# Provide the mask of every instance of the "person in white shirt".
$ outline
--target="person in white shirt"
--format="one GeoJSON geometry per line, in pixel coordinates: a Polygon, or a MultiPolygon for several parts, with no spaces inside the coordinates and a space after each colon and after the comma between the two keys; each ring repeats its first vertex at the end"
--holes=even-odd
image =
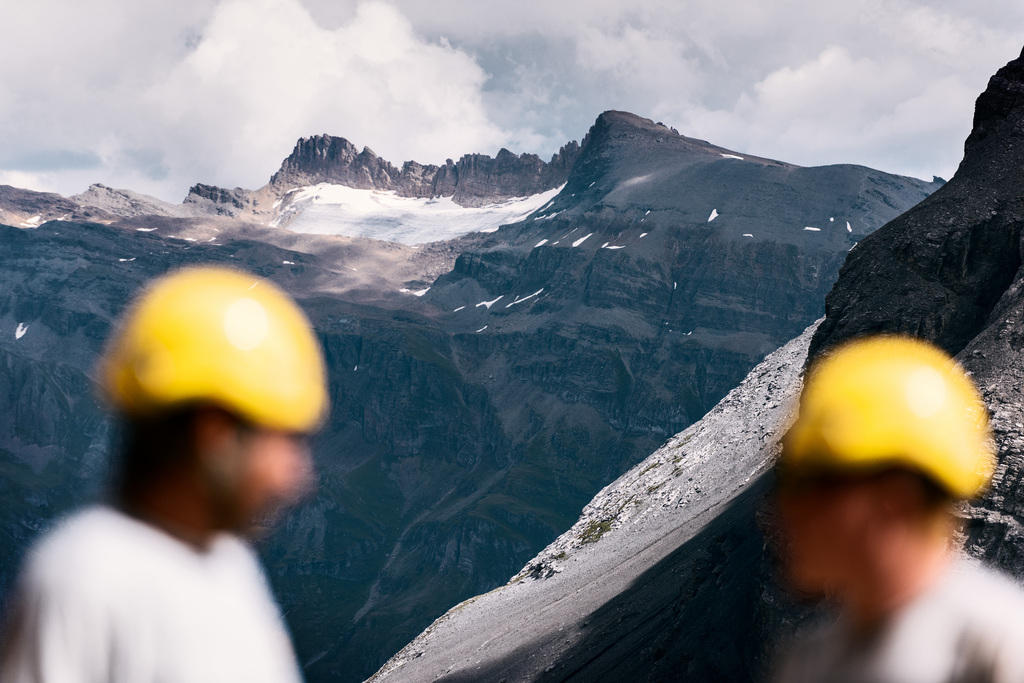
{"type": "Polygon", "coordinates": [[[215,267],[184,269],[155,281],[130,308],[114,332],[99,365],[100,387],[120,418],[122,437],[118,475],[111,504],[91,506],[62,521],[29,551],[17,583],[0,641],[0,681],[7,683],[151,683],[295,682],[302,679],[288,635],[255,554],[244,539],[268,525],[277,511],[309,489],[312,477],[306,437],[325,419],[327,400],[324,365],[319,345],[306,317],[290,298],[269,281],[238,271],[215,267]]]}
{"type": "Polygon", "coordinates": [[[835,609],[833,619],[794,639],[778,663],[776,678],[781,683],[1024,683],[1024,590],[1013,581],[965,557],[957,547],[958,505],[984,492],[996,464],[985,404],[967,374],[943,352],[923,342],[901,337],[880,337],[850,342],[813,365],[801,398],[799,416],[784,438],[779,462],[777,495],[783,568],[791,588],[806,595],[826,598],[835,609]]]}

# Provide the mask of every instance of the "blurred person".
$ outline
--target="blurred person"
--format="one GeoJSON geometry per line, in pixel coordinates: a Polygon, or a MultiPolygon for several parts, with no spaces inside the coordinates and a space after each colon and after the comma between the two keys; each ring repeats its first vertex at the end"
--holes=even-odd
{"type": "Polygon", "coordinates": [[[92,506],[69,517],[38,542],[27,556],[13,597],[0,650],[0,681],[7,683],[289,682],[301,680],[291,643],[256,556],[244,538],[268,523],[274,512],[310,488],[311,463],[305,437],[322,422],[327,404],[324,366],[319,346],[304,314],[289,297],[268,280],[218,266],[184,269],[155,281],[134,303],[113,333],[98,367],[101,390],[121,420],[122,444],[112,504],[92,506]]]}
{"type": "Polygon", "coordinates": [[[958,505],[983,493],[994,471],[995,457],[985,406],[968,375],[945,353],[925,343],[902,337],[878,337],[852,342],[827,355],[812,368],[802,396],[798,419],[785,436],[779,464],[777,497],[784,571],[795,592],[826,598],[836,607],[838,618],[792,644],[777,670],[777,680],[787,683],[816,681],[877,683],[1024,682],[1024,592],[1016,583],[964,556],[957,548],[958,505]]]}

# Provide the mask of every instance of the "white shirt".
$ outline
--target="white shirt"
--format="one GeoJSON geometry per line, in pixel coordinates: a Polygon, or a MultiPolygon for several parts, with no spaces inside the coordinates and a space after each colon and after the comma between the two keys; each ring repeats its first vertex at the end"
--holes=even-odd
{"type": "Polygon", "coordinates": [[[848,624],[840,620],[799,641],[784,660],[778,681],[786,683],[1024,683],[1024,590],[1007,578],[970,560],[959,560],[953,564],[936,584],[901,610],[871,634],[855,634],[848,624]]]}
{"type": "Polygon", "coordinates": [[[254,553],[241,539],[225,534],[219,536],[202,552],[147,524],[107,507],[92,507],[67,519],[33,548],[22,571],[12,604],[0,657],[0,679],[5,683],[293,683],[301,680],[291,644],[254,553]]]}

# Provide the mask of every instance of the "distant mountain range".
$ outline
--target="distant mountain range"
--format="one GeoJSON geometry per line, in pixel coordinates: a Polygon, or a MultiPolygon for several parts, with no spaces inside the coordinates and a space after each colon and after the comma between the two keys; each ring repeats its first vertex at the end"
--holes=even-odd
{"type": "Polygon", "coordinates": [[[995,74],[978,100],[963,160],[952,180],[924,201],[865,238],[848,256],[825,302],[826,315],[756,366],[712,411],[594,496],[576,523],[529,562],[506,585],[463,602],[444,615],[398,653],[373,677],[373,681],[568,680],[765,680],[775,647],[809,611],[779,590],[765,531],[770,534],[774,509],[767,499],[779,440],[792,419],[806,364],[837,344],[860,335],[891,332],[920,336],[948,350],[972,375],[987,401],[1000,459],[991,491],[965,511],[965,550],[1024,580],[1024,260],[1024,144],[1024,52],[995,74]]]}
{"type": "Polygon", "coordinates": [[[195,185],[181,205],[99,185],[71,198],[0,186],[0,414],[0,472],[9,489],[0,506],[0,589],[8,588],[22,551],[51,518],[101,491],[113,427],[94,397],[91,367],[112,322],[142,283],[171,268],[202,261],[233,264],[272,278],[298,297],[317,327],[330,369],[332,415],[316,442],[318,495],[294,511],[262,550],[310,680],[359,680],[371,673],[436,617],[461,600],[500,585],[577,519],[580,510],[600,489],[706,413],[760,361],[823,314],[825,298],[851,248],[943,185],[850,165],[804,168],[714,146],[630,113],[604,112],[579,144],[569,143],[547,163],[532,155],[470,155],[442,165],[392,164],[337,137],[302,139],[268,184],[254,191],[195,185]]]}

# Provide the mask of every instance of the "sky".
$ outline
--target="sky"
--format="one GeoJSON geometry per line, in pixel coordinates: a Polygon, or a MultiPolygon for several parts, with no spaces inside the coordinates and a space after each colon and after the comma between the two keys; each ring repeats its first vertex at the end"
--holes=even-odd
{"type": "Polygon", "coordinates": [[[397,165],[408,159],[434,164],[472,152],[493,154],[502,147],[549,157],[565,142],[582,138],[600,111],[628,110],[727,148],[804,165],[855,163],[922,178],[953,175],[970,131],[974,101],[996,69],[1019,55],[1024,44],[1024,3],[1017,0],[569,0],[534,2],[527,0],[76,0],[0,3],[0,183],[73,195],[95,182],[132,189],[178,203],[195,182],[252,189],[264,185],[299,137],[328,132],[369,148],[397,165]]]}

